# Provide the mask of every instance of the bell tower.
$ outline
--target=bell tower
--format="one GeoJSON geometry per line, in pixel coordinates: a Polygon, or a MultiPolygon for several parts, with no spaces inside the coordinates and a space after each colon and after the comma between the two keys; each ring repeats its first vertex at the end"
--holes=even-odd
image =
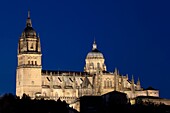
{"type": "Polygon", "coordinates": [[[42,68],[41,59],[42,54],[41,53],[40,39],[38,35],[37,37],[36,31],[33,29],[31,20],[30,16],[30,12],[28,10],[28,17],[26,21],[26,26],[19,39],[18,44],[18,56],[17,54],[18,59],[18,63],[16,73],[16,95],[20,97],[25,93],[25,94],[30,96],[31,98],[35,98],[35,95],[39,93],[40,94],[42,89],[41,86],[41,72],[42,68]]]}

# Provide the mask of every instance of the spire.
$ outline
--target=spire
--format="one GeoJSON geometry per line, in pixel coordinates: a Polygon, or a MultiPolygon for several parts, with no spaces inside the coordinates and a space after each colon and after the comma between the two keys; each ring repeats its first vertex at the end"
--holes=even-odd
{"type": "Polygon", "coordinates": [[[126,74],[126,77],[128,81],[128,74],[126,74]]]}
{"type": "Polygon", "coordinates": [[[114,72],[117,76],[118,72],[118,71],[116,67],[114,72]]]}
{"type": "Polygon", "coordinates": [[[138,85],[140,85],[140,80],[138,76],[137,86],[138,85]]]}
{"type": "Polygon", "coordinates": [[[93,43],[96,44],[95,36],[94,35],[94,39],[93,43]]]}
{"type": "Polygon", "coordinates": [[[32,24],[30,16],[30,11],[28,11],[28,15],[26,23],[26,27],[32,27],[32,24]]]}
{"type": "Polygon", "coordinates": [[[30,18],[30,10],[28,10],[28,18],[30,18]]]}
{"type": "Polygon", "coordinates": [[[95,40],[95,36],[94,38],[93,46],[92,50],[93,50],[97,49],[97,45],[95,40]]]}
{"type": "Polygon", "coordinates": [[[132,74],[132,78],[131,83],[132,81],[131,86],[131,90],[134,94],[135,91],[134,80],[134,78],[132,74]]]}
{"type": "Polygon", "coordinates": [[[141,90],[140,80],[138,76],[137,87],[136,85],[137,89],[137,90],[141,90]]]}
{"type": "Polygon", "coordinates": [[[132,80],[131,81],[133,85],[134,83],[134,78],[132,74],[132,80]]]}

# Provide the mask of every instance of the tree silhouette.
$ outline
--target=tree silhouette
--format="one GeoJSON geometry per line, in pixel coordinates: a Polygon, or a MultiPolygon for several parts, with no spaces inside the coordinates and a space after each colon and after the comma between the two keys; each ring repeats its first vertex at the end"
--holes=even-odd
{"type": "Polygon", "coordinates": [[[60,100],[60,99],[56,101],[52,100],[37,99],[31,100],[31,99],[28,95],[24,94],[23,95],[21,99],[20,99],[17,97],[11,94],[7,94],[3,95],[0,99],[0,113],[34,113],[38,112],[45,113],[68,113],[68,110],[72,108],[69,108],[67,103],[60,100]]]}

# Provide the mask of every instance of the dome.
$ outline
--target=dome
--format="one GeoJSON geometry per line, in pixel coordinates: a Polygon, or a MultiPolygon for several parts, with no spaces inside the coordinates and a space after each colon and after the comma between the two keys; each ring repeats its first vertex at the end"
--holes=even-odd
{"type": "Polygon", "coordinates": [[[36,32],[32,27],[28,26],[24,29],[24,30],[22,34],[23,35],[25,35],[27,37],[32,36],[36,36],[36,32]]]}
{"type": "Polygon", "coordinates": [[[104,57],[102,53],[97,49],[97,46],[94,40],[92,51],[88,53],[86,58],[89,59],[97,59],[95,58],[99,59],[103,59],[104,57]]]}
{"type": "Polygon", "coordinates": [[[93,58],[104,58],[102,53],[99,51],[97,50],[93,51],[92,49],[92,51],[88,53],[86,58],[90,58],[88,59],[93,58]]]}

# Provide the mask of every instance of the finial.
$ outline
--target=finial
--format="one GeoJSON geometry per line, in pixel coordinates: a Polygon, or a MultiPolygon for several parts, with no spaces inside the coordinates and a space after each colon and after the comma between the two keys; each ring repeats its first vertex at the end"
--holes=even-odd
{"type": "Polygon", "coordinates": [[[134,84],[134,78],[132,74],[132,80],[131,80],[134,84]]]}
{"type": "Polygon", "coordinates": [[[120,75],[118,68],[117,70],[117,74],[120,75]]]}
{"type": "Polygon", "coordinates": [[[28,18],[30,18],[30,10],[28,10],[28,18]]]}
{"type": "Polygon", "coordinates": [[[118,74],[117,69],[116,67],[114,73],[118,74]]]}
{"type": "Polygon", "coordinates": [[[94,35],[94,44],[96,44],[95,37],[94,35]]]}
{"type": "Polygon", "coordinates": [[[137,90],[141,90],[141,86],[139,77],[138,76],[137,86],[137,90]]]}
{"type": "Polygon", "coordinates": [[[27,28],[28,27],[32,27],[32,24],[30,16],[30,10],[28,10],[28,17],[26,23],[27,28]]]}
{"type": "Polygon", "coordinates": [[[126,78],[128,79],[128,74],[126,74],[126,78]]]}
{"type": "Polygon", "coordinates": [[[121,80],[123,80],[123,75],[121,75],[121,80]]]}
{"type": "Polygon", "coordinates": [[[140,80],[138,76],[138,79],[137,84],[140,84],[140,80]]]}
{"type": "Polygon", "coordinates": [[[139,77],[138,76],[138,81],[140,81],[139,77]]]}
{"type": "Polygon", "coordinates": [[[93,46],[92,50],[93,50],[97,49],[97,45],[95,40],[95,36],[94,38],[93,46]]]}
{"type": "Polygon", "coordinates": [[[131,83],[132,81],[131,86],[131,90],[134,94],[135,91],[134,80],[134,78],[132,74],[132,78],[131,83]]]}

